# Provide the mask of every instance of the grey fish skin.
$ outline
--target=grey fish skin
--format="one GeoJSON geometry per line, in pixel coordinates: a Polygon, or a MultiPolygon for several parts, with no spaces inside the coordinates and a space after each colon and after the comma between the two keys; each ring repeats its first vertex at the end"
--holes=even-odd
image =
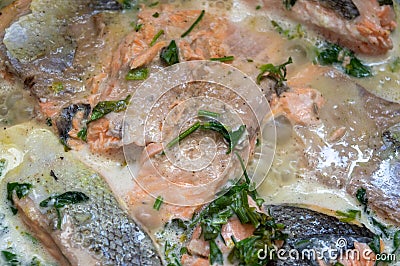
{"type": "Polygon", "coordinates": [[[323,6],[330,9],[340,16],[345,19],[350,20],[354,19],[360,15],[359,11],[356,6],[352,1],[353,0],[318,0],[318,4],[319,3],[323,6]]]}
{"type": "MultiPolygon", "coordinates": [[[[352,1],[353,0],[311,0],[309,1],[314,1],[329,9],[330,9],[338,15],[347,20],[351,20],[359,16],[360,15],[359,11],[356,6],[352,1]]],[[[293,0],[285,4],[291,6],[295,5],[296,1],[297,0],[293,0]]]]}
{"type": "MultiPolygon", "coordinates": [[[[31,124],[12,127],[0,133],[0,144],[10,140],[14,143],[19,143],[13,147],[24,152],[24,160],[17,166],[8,172],[0,184],[1,192],[4,195],[8,182],[30,183],[34,186],[26,197],[20,200],[18,208],[27,217],[30,224],[40,224],[44,232],[50,235],[68,261],[73,265],[161,265],[161,261],[151,239],[144,230],[129,217],[125,211],[121,209],[105,181],[98,174],[75,159],[71,153],[65,153],[56,136],[48,130],[37,128],[31,124]],[[58,217],[53,207],[46,208],[38,206],[40,202],[52,195],[61,194],[68,191],[80,191],[90,198],[87,202],[66,205],[61,211],[62,219],[61,230],[57,228],[58,217]],[[35,207],[23,205],[23,200],[29,200],[35,207]],[[58,178],[54,179],[50,173],[51,169],[58,178]],[[33,209],[38,210],[34,214],[33,209]],[[85,263],[89,260],[89,264],[85,263]]],[[[32,232],[36,237],[43,232],[32,232]]],[[[6,215],[12,215],[10,210],[6,215]]]]}
{"type": "MultiPolygon", "coordinates": [[[[336,242],[342,238],[346,240],[347,244],[346,249],[354,248],[354,242],[369,243],[375,235],[370,230],[365,227],[361,227],[357,225],[342,222],[335,217],[331,216],[308,209],[295,206],[277,205],[272,206],[267,206],[276,223],[281,223],[285,225],[284,232],[288,234],[288,238],[282,248],[288,251],[292,249],[296,249],[300,251],[304,249],[321,249],[325,247],[336,248],[336,242]],[[306,245],[298,245],[298,242],[308,241],[306,245]]],[[[316,261],[299,258],[299,260],[287,259],[289,260],[280,260],[271,264],[279,266],[292,266],[319,265],[316,261]]]]}

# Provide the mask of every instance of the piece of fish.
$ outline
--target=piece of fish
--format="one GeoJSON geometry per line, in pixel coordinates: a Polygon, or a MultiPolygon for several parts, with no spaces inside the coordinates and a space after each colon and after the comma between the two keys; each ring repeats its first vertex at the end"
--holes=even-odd
{"type": "MultiPolygon", "coordinates": [[[[369,243],[375,235],[364,226],[360,226],[341,222],[338,218],[320,213],[303,207],[289,206],[267,206],[271,215],[275,218],[275,222],[285,224],[285,230],[283,231],[289,235],[283,246],[284,249],[288,250],[295,249],[301,251],[304,249],[314,249],[318,251],[328,247],[333,249],[338,248],[350,249],[354,248],[354,242],[369,243]],[[341,238],[343,242],[344,246],[337,245],[341,238]]],[[[278,261],[275,265],[319,265],[317,261],[312,258],[306,258],[304,259],[301,258],[296,260],[291,259],[278,261]]]]}
{"type": "MultiPolygon", "coordinates": [[[[48,130],[37,128],[31,124],[21,124],[2,131],[0,135],[0,144],[2,152],[0,157],[6,160],[6,166],[1,183],[2,205],[11,206],[5,200],[7,184],[13,182],[28,183],[33,186],[27,195],[20,199],[14,194],[14,202],[18,210],[17,217],[22,218],[31,234],[40,240],[61,265],[160,265],[160,260],[150,238],[145,231],[128,216],[126,212],[122,210],[101,176],[78,161],[69,153],[65,153],[56,136],[48,130]],[[69,191],[79,191],[88,197],[87,201],[77,204],[68,204],[61,211],[60,221],[57,217],[55,209],[41,207],[39,203],[52,195],[65,193],[69,191]],[[15,154],[19,155],[17,163],[12,160],[15,154]],[[59,228],[57,222],[61,222],[59,228]]],[[[18,242],[12,242],[7,245],[18,251],[18,242]]],[[[7,242],[2,240],[1,248],[6,249],[7,242]]],[[[7,207],[7,216],[12,216],[11,210],[7,207]]],[[[1,239],[7,239],[7,235],[2,235],[1,239]]]]}
{"type": "Polygon", "coordinates": [[[356,52],[373,55],[383,54],[393,48],[393,44],[390,35],[396,26],[395,14],[392,6],[386,5],[380,6],[377,0],[369,1],[358,0],[350,1],[321,1],[299,0],[287,11],[288,16],[293,18],[300,22],[305,24],[318,31],[326,38],[330,41],[347,47],[356,52]],[[344,8],[338,8],[339,6],[344,8]]]}
{"type": "MultiPolygon", "coordinates": [[[[363,226],[341,222],[338,218],[329,215],[314,211],[305,207],[285,205],[264,205],[262,208],[273,218],[275,223],[279,223],[284,225],[283,233],[287,234],[286,240],[280,244],[276,243],[276,251],[280,250],[280,257],[271,260],[268,265],[296,266],[315,265],[321,265],[319,261],[329,260],[329,253],[325,251],[329,248],[337,251],[338,258],[340,253],[348,249],[352,249],[359,243],[369,243],[375,235],[370,230],[363,226]],[[296,258],[295,252],[300,255],[296,258]],[[313,256],[311,252],[315,252],[313,256]]],[[[202,236],[200,227],[186,231],[179,223],[171,222],[164,228],[162,241],[168,242],[167,251],[169,247],[176,245],[178,249],[183,246],[187,248],[188,253],[180,257],[183,266],[196,265],[210,265],[209,259],[210,249],[207,241],[202,236]],[[187,240],[183,242],[176,242],[176,236],[170,233],[171,228],[179,232],[178,239],[183,235],[187,236],[187,240]]],[[[231,218],[226,224],[222,226],[221,236],[224,240],[218,240],[216,241],[222,253],[229,254],[233,247],[232,236],[238,241],[245,239],[253,235],[254,227],[250,224],[241,224],[237,218],[231,218]]]]}

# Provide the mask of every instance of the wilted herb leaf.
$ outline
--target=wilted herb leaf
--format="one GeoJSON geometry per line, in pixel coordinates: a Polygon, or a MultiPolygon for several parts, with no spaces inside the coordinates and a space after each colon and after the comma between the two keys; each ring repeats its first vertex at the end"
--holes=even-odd
{"type": "Polygon", "coordinates": [[[21,265],[20,261],[17,259],[17,255],[9,251],[5,250],[1,251],[3,257],[5,261],[7,266],[17,266],[21,265]]]}
{"type": "Polygon", "coordinates": [[[120,112],[126,110],[127,107],[129,103],[131,96],[132,95],[128,95],[124,100],[112,101],[106,101],[100,102],[93,108],[91,116],[89,122],[97,120],[101,118],[107,114],[113,112],[120,112]]]}
{"type": "Polygon", "coordinates": [[[84,194],[84,193],[77,191],[69,191],[59,195],[54,195],[40,202],[39,206],[42,207],[46,207],[53,206],[55,209],[57,213],[58,219],[57,228],[61,230],[61,221],[62,217],[61,216],[60,209],[70,204],[75,204],[87,201],[89,200],[89,197],[84,194]]]}
{"type": "Polygon", "coordinates": [[[28,183],[22,183],[14,182],[10,183],[7,183],[7,199],[10,201],[11,205],[11,209],[14,215],[18,211],[14,204],[13,196],[13,192],[15,191],[18,198],[20,199],[26,196],[29,192],[32,187],[32,185],[28,183]]]}
{"type": "Polygon", "coordinates": [[[162,62],[169,66],[173,65],[174,64],[179,63],[179,51],[177,46],[175,40],[172,40],[168,46],[163,48],[161,51],[160,56],[162,62]]]}
{"type": "Polygon", "coordinates": [[[318,53],[316,60],[319,64],[324,65],[333,65],[337,67],[347,74],[351,76],[359,78],[372,76],[372,72],[370,67],[366,65],[362,64],[362,63],[354,54],[354,52],[335,44],[327,43],[318,53]]]}
{"type": "Polygon", "coordinates": [[[289,57],[289,58],[285,63],[276,66],[272,64],[267,64],[260,66],[260,72],[258,76],[257,77],[257,84],[260,84],[261,80],[264,76],[265,73],[268,73],[267,76],[275,80],[279,86],[283,85],[283,82],[286,81],[287,70],[286,67],[287,65],[292,63],[293,62],[291,57],[289,57]]]}

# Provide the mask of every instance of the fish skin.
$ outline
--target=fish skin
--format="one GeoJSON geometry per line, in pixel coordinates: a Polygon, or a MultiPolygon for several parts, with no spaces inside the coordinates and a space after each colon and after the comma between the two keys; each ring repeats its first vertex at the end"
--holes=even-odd
{"type": "MultiPolygon", "coordinates": [[[[347,243],[346,249],[354,248],[354,241],[366,243],[371,241],[374,235],[370,230],[363,226],[341,222],[338,218],[321,213],[303,207],[284,205],[265,206],[274,218],[276,223],[281,223],[285,225],[284,232],[289,235],[282,248],[286,250],[296,249],[301,252],[302,249],[306,248],[310,249],[327,246],[332,248],[336,248],[336,241],[341,238],[345,239],[347,243]],[[304,240],[309,240],[309,244],[299,247],[295,244],[304,240]]],[[[305,259],[295,260],[289,259],[287,260],[280,260],[271,265],[284,266],[289,265],[293,266],[314,265],[319,265],[318,262],[305,259]]]]}
{"type": "MultiPolygon", "coordinates": [[[[162,265],[160,260],[149,236],[143,230],[140,225],[136,224],[118,204],[102,177],[75,159],[71,153],[65,153],[56,136],[48,130],[35,128],[31,123],[12,127],[0,133],[0,142],[12,141],[18,150],[24,150],[24,160],[17,166],[8,172],[1,183],[1,189],[5,191],[7,182],[21,182],[30,183],[34,186],[28,195],[22,200],[31,200],[43,216],[35,218],[42,222],[43,227],[53,238],[62,252],[72,265],[82,265],[88,258],[102,265],[162,265]],[[54,194],[60,194],[68,191],[80,191],[89,197],[89,202],[68,205],[61,210],[63,221],[60,231],[56,228],[57,218],[54,208],[45,209],[38,206],[41,201],[54,194]],[[50,169],[58,176],[57,180],[50,176],[50,169]],[[78,257],[74,251],[79,251],[78,257]]],[[[28,218],[33,216],[28,211],[23,211],[28,218]]],[[[24,209],[18,206],[20,211],[24,209]]]]}
{"type": "Polygon", "coordinates": [[[343,18],[347,20],[351,20],[359,16],[360,14],[359,10],[353,2],[352,0],[339,0],[341,1],[335,0],[318,0],[319,3],[324,6],[330,9],[343,18]]]}

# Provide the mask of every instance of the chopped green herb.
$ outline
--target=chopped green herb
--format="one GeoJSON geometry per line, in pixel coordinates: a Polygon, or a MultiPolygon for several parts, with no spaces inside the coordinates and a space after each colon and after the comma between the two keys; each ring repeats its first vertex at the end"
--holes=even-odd
{"type": "Polygon", "coordinates": [[[9,251],[5,250],[1,251],[3,258],[5,261],[7,266],[17,266],[21,265],[20,261],[17,259],[17,255],[9,251]]]}
{"type": "Polygon", "coordinates": [[[211,61],[216,61],[223,62],[232,61],[234,60],[234,56],[223,56],[225,57],[217,58],[210,58],[211,61]]]}
{"type": "Polygon", "coordinates": [[[69,191],[59,195],[54,195],[40,202],[39,206],[42,207],[46,207],[53,206],[55,209],[58,217],[57,228],[61,230],[61,225],[62,219],[60,209],[70,204],[76,204],[84,202],[89,200],[89,197],[84,194],[84,193],[77,191],[69,191]]]}
{"type": "Polygon", "coordinates": [[[266,75],[276,81],[279,86],[282,86],[284,81],[286,81],[287,70],[286,67],[287,65],[292,63],[293,62],[291,57],[289,57],[289,59],[284,63],[280,65],[276,66],[272,64],[267,64],[260,66],[260,73],[257,77],[257,83],[260,84],[261,80],[264,76],[265,73],[269,73],[266,75]]]}
{"type": "Polygon", "coordinates": [[[177,245],[176,244],[172,244],[169,242],[167,240],[165,244],[164,255],[167,262],[167,266],[182,266],[179,260],[178,259],[178,255],[176,252],[177,245]]]}
{"type": "Polygon", "coordinates": [[[304,31],[301,25],[302,24],[297,24],[295,33],[291,32],[293,31],[289,29],[284,30],[276,21],[272,20],[271,23],[276,31],[280,34],[284,36],[290,40],[297,38],[301,38],[304,37],[304,31]]]}
{"type": "Polygon", "coordinates": [[[223,263],[223,256],[221,251],[218,247],[214,240],[210,240],[209,242],[210,250],[210,256],[209,254],[210,261],[210,265],[214,265],[216,263],[220,265],[224,264],[223,263]]]}
{"type": "Polygon", "coordinates": [[[143,24],[137,24],[134,26],[134,29],[137,33],[143,26],[143,24]]]}
{"type": "Polygon", "coordinates": [[[395,232],[393,239],[393,245],[394,249],[393,253],[397,252],[398,248],[399,250],[400,244],[400,230],[399,230],[395,232]]]}
{"type": "Polygon", "coordinates": [[[322,65],[333,65],[337,67],[343,71],[347,74],[351,76],[359,78],[372,76],[372,71],[370,67],[366,65],[362,64],[362,63],[354,54],[354,52],[335,44],[327,43],[319,53],[316,59],[317,62],[322,65]]]}
{"type": "Polygon", "coordinates": [[[46,125],[50,127],[52,126],[52,122],[51,118],[46,118],[46,125]]]}
{"type": "Polygon", "coordinates": [[[150,44],[150,46],[153,46],[157,41],[159,37],[163,34],[164,34],[164,30],[161,30],[157,32],[157,33],[153,38],[150,44]]]}
{"type": "Polygon", "coordinates": [[[368,244],[371,249],[375,254],[379,254],[380,252],[380,237],[377,235],[375,235],[370,243],[368,243],[368,244]]]}
{"type": "Polygon", "coordinates": [[[149,7],[153,7],[158,5],[159,4],[158,0],[157,2],[152,2],[154,3],[149,4],[149,7]]]}
{"type": "Polygon", "coordinates": [[[129,103],[131,96],[132,95],[128,95],[124,100],[112,101],[107,101],[99,102],[93,109],[89,122],[97,120],[101,118],[107,114],[113,112],[120,112],[126,110],[127,107],[129,103]]]}
{"type": "Polygon", "coordinates": [[[160,208],[163,202],[163,200],[162,196],[158,196],[153,206],[153,210],[154,209],[158,211],[160,208]]]}
{"type": "Polygon", "coordinates": [[[179,51],[177,46],[175,40],[172,40],[168,46],[163,48],[161,51],[160,56],[162,62],[169,66],[173,65],[174,64],[179,63],[179,51]]]}
{"type": "Polygon", "coordinates": [[[373,225],[379,228],[382,233],[387,237],[389,236],[387,235],[389,235],[387,230],[388,230],[387,226],[384,225],[377,220],[373,217],[369,218],[371,219],[373,225]]]}
{"type": "Polygon", "coordinates": [[[183,38],[188,35],[201,20],[203,17],[205,13],[205,10],[202,10],[199,16],[195,21],[189,28],[186,32],[185,32],[180,36],[183,38]]]}
{"type": "Polygon", "coordinates": [[[156,12],[152,15],[154,18],[158,18],[159,17],[159,13],[157,12],[156,12]]]}
{"type": "Polygon", "coordinates": [[[86,142],[87,140],[87,127],[83,127],[77,134],[77,137],[86,142]]]}
{"type": "Polygon", "coordinates": [[[257,10],[261,9],[261,5],[257,5],[256,7],[256,11],[257,10]]]}
{"type": "Polygon", "coordinates": [[[166,145],[167,148],[171,148],[172,147],[191,134],[195,131],[200,127],[200,122],[196,122],[196,123],[183,132],[184,133],[179,134],[179,136],[175,138],[166,145]]]}
{"type": "Polygon", "coordinates": [[[11,209],[14,215],[18,211],[14,204],[13,196],[14,190],[18,199],[20,199],[26,196],[29,192],[32,187],[32,185],[28,183],[23,183],[14,182],[10,183],[7,183],[7,200],[9,200],[11,204],[11,209]]]}
{"type": "Polygon", "coordinates": [[[360,218],[361,216],[361,211],[357,210],[348,210],[347,212],[343,212],[338,210],[336,213],[339,216],[344,218],[342,218],[338,219],[342,222],[348,223],[354,221],[357,217],[360,218]]]}
{"type": "Polygon", "coordinates": [[[344,266],[344,265],[338,262],[337,262],[333,265],[336,266],[344,266]]]}
{"type": "Polygon", "coordinates": [[[50,88],[54,93],[58,93],[62,91],[63,91],[64,87],[62,82],[53,82],[51,86],[50,87],[50,88]]]}
{"type": "Polygon", "coordinates": [[[204,110],[199,110],[198,112],[198,116],[201,117],[207,117],[216,119],[220,117],[220,114],[215,112],[204,110]]]}
{"type": "Polygon", "coordinates": [[[3,174],[4,169],[5,171],[6,165],[6,161],[3,157],[1,160],[0,158],[0,178],[3,174]]]}
{"type": "Polygon", "coordinates": [[[297,0],[283,0],[284,5],[287,10],[291,10],[291,8],[295,5],[296,1],[297,0]]]}
{"type": "Polygon", "coordinates": [[[251,63],[255,61],[252,59],[247,59],[247,62],[251,63]]]}
{"type": "Polygon", "coordinates": [[[134,69],[131,69],[128,73],[125,78],[127,80],[144,80],[148,78],[149,74],[149,69],[147,68],[138,68],[134,69]]]}

